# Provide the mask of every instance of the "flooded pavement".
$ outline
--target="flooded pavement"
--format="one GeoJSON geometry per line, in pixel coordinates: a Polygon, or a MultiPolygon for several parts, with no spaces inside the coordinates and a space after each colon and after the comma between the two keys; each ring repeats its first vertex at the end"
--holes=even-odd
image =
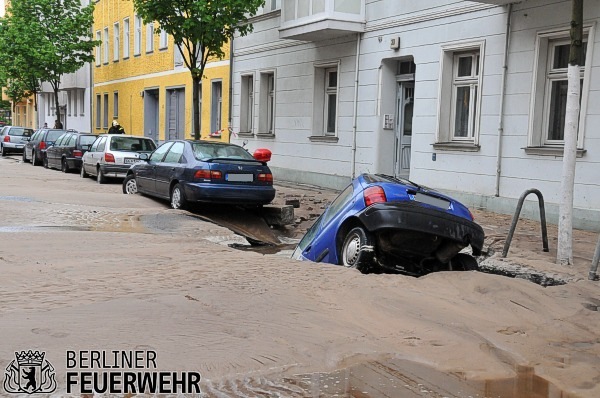
{"type": "Polygon", "coordinates": [[[444,373],[422,364],[400,359],[378,361],[370,361],[328,373],[313,373],[301,374],[275,379],[267,377],[246,378],[242,380],[217,383],[206,383],[203,390],[208,397],[266,396],[271,397],[306,397],[323,398],[336,397],[359,398],[367,397],[376,398],[446,397],[467,398],[481,397],[490,398],[570,398],[575,396],[568,394],[535,373],[533,367],[519,366],[514,369],[515,377],[479,380],[469,379],[462,372],[444,373]]]}

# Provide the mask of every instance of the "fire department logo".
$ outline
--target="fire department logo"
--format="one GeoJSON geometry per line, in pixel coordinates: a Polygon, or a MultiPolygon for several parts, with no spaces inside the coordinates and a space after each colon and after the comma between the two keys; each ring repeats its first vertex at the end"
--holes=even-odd
{"type": "Polygon", "coordinates": [[[27,351],[15,352],[16,360],[11,361],[5,370],[4,390],[9,393],[25,393],[29,394],[42,393],[50,393],[55,391],[57,385],[53,366],[45,358],[45,352],[35,351],[27,351]]]}

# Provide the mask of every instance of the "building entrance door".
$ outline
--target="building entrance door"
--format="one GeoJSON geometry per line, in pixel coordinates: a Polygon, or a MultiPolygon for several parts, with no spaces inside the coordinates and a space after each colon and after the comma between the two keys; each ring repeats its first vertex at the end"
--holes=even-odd
{"type": "Polygon", "coordinates": [[[397,87],[397,93],[396,100],[397,104],[396,111],[395,142],[395,166],[394,168],[396,177],[409,178],[411,157],[412,123],[414,99],[414,81],[399,81],[397,87]]]}

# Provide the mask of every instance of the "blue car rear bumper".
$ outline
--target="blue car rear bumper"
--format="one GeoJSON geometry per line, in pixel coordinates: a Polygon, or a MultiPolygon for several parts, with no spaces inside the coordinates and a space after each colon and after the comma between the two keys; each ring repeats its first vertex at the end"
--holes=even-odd
{"type": "Polygon", "coordinates": [[[477,223],[459,216],[432,207],[428,207],[412,202],[390,202],[374,204],[357,214],[360,220],[369,231],[376,232],[387,230],[400,230],[424,233],[466,245],[471,245],[476,256],[483,249],[484,237],[484,231],[477,223]]]}
{"type": "Polygon", "coordinates": [[[188,201],[193,202],[211,202],[215,203],[260,205],[269,203],[275,198],[275,190],[272,186],[240,185],[212,184],[208,183],[184,183],[184,192],[188,201]]]}

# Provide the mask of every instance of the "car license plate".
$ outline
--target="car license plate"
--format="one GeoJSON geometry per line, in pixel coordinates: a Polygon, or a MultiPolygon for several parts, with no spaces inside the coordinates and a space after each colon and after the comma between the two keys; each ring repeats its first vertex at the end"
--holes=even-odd
{"type": "Polygon", "coordinates": [[[441,208],[446,210],[450,207],[450,202],[447,200],[427,195],[420,193],[416,193],[414,196],[414,200],[418,202],[427,204],[441,208]]]}
{"type": "Polygon", "coordinates": [[[253,180],[253,174],[241,174],[235,173],[237,174],[231,174],[231,173],[226,175],[226,179],[227,181],[236,182],[252,182],[253,180]]]}
{"type": "Polygon", "coordinates": [[[136,158],[125,158],[124,161],[125,164],[132,164],[136,163],[141,162],[141,160],[136,158]]]}

